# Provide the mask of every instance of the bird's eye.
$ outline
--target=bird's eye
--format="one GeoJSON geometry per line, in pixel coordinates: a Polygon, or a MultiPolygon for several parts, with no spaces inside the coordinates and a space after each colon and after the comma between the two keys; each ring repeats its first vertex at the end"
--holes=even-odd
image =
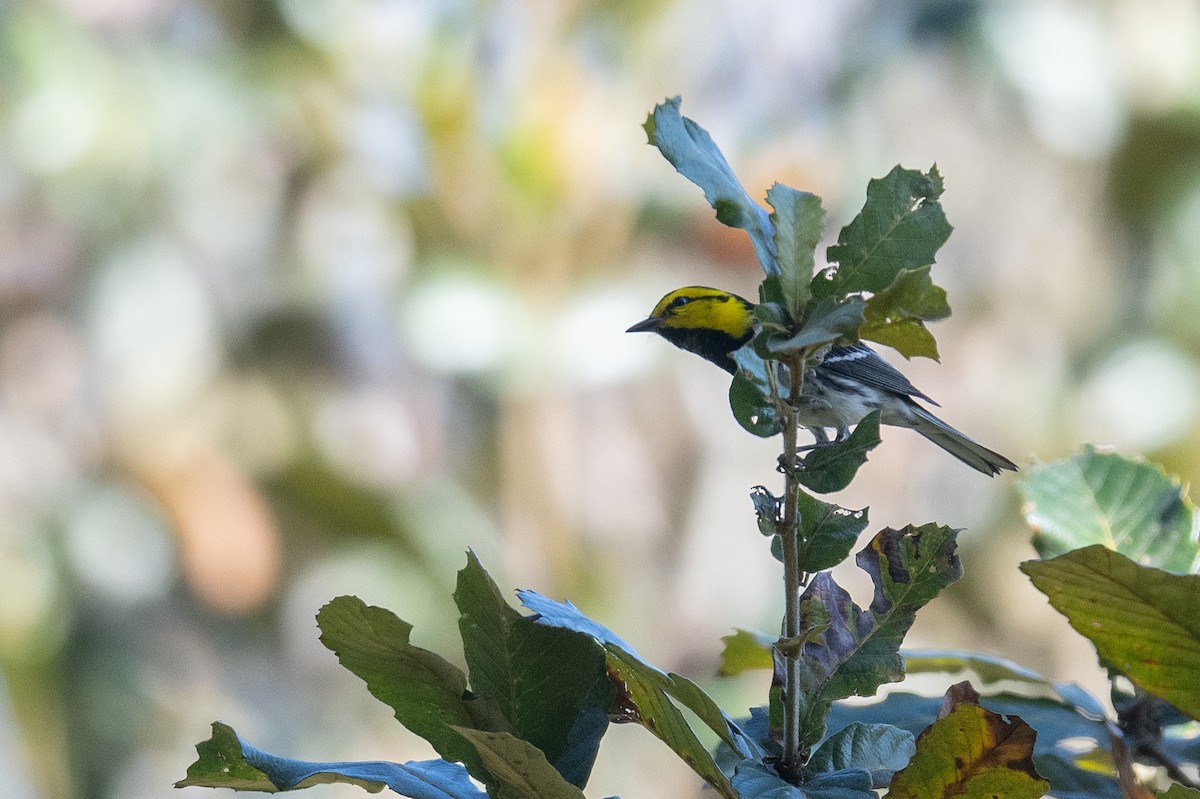
{"type": "Polygon", "coordinates": [[[691,298],[687,296],[678,296],[671,301],[668,306],[670,308],[678,308],[690,302],[691,298]]]}

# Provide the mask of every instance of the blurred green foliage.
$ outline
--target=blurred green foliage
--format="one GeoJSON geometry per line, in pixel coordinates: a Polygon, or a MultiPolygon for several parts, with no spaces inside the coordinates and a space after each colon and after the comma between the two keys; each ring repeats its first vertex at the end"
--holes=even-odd
{"type": "MultiPolygon", "coordinates": [[[[859,204],[864,180],[897,162],[940,165],[957,233],[938,259],[956,316],[940,325],[941,367],[912,364],[914,382],[959,411],[953,421],[1020,457],[1051,459],[1088,440],[1150,455],[1188,482],[1199,476],[1200,355],[1195,286],[1200,270],[1197,86],[1200,10],[1122,0],[1100,6],[942,2],[734,3],[349,2],[178,0],[13,0],[0,6],[0,656],[7,701],[0,705],[0,794],[17,797],[161,796],[214,713],[246,719],[238,728],[267,749],[328,757],[425,757],[414,739],[397,735],[312,640],[314,610],[339,592],[404,610],[419,631],[452,628],[432,600],[468,544],[513,583],[571,596],[671,668],[699,676],[716,667],[719,639],[732,625],[776,618],[772,590],[753,590],[775,567],[744,515],[744,488],[763,480],[725,411],[724,386],[619,333],[668,287],[701,282],[745,292],[758,281],[753,252],[739,231],[724,232],[650,148],[636,122],[651,103],[682,92],[757,198],[774,178],[823,196],[833,219],[859,204]],[[703,588],[714,570],[737,576],[721,598],[703,588]],[[626,600],[603,590],[619,578],[626,600]],[[647,620],[638,603],[663,609],[647,620]]],[[[1022,640],[1032,666],[1066,679],[1076,658],[1048,635],[1035,612],[1007,622],[993,612],[998,572],[1016,565],[1017,500],[1000,485],[970,492],[907,436],[890,434],[865,470],[863,494],[838,499],[879,519],[937,518],[974,531],[963,543],[967,575],[918,635],[962,649],[1022,640]]],[[[618,735],[597,763],[596,790],[644,782],[618,735]]]]}

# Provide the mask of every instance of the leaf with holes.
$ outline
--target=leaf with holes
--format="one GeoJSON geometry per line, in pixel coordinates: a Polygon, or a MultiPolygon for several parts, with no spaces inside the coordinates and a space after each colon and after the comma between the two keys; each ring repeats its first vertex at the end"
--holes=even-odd
{"type": "Polygon", "coordinates": [[[729,388],[729,401],[734,417],[745,430],[758,437],[773,437],[783,431],[774,404],[770,398],[771,389],[770,378],[767,369],[775,364],[767,362],[755,352],[753,347],[748,345],[731,354],[739,368],[729,388]]]}
{"type": "MultiPolygon", "coordinates": [[[[847,558],[858,538],[868,525],[868,509],[852,510],[819,500],[800,490],[797,494],[797,507],[800,521],[798,531],[800,561],[805,571],[811,573],[832,568],[847,558]]],[[[772,553],[777,559],[782,560],[781,541],[777,538],[772,541],[772,553]]]]}
{"type": "Polygon", "coordinates": [[[882,292],[890,286],[902,272],[933,264],[938,250],[947,239],[952,229],[946,218],[939,200],[943,190],[942,180],[935,165],[927,174],[897,166],[884,178],[870,180],[866,202],[861,212],[842,230],[837,243],[829,247],[826,258],[835,265],[815,276],[812,286],[813,297],[820,298],[858,292],[882,292]]]}
{"type": "Polygon", "coordinates": [[[812,604],[828,615],[830,626],[817,637],[803,644],[799,660],[801,677],[800,722],[802,739],[810,746],[823,738],[826,718],[832,701],[854,695],[871,696],[881,684],[902,679],[904,672],[899,648],[919,609],[961,576],[954,529],[932,524],[917,527],[909,526],[901,530],[883,529],[857,556],[857,564],[870,576],[876,587],[870,608],[861,610],[827,572],[817,573],[800,599],[803,606],[812,604]]]}

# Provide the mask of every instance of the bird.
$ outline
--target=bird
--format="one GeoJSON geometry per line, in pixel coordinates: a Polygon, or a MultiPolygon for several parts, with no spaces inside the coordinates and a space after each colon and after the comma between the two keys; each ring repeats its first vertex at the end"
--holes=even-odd
{"type": "MultiPolygon", "coordinates": [[[[831,345],[807,367],[800,401],[797,405],[799,423],[811,431],[818,446],[829,440],[826,429],[836,429],[836,439],[845,440],[851,427],[873,410],[879,410],[881,424],[912,429],[972,468],[992,477],[1006,470],[1017,471],[1016,464],[950,426],[917,402],[921,401],[940,407],[865,343],[831,345]]],[[[695,354],[733,375],[738,368],[732,354],[755,336],[754,304],[736,294],[704,286],[687,286],[667,293],[657,304],[648,317],[628,328],[627,332],[653,332],[677,347],[695,354]]]]}

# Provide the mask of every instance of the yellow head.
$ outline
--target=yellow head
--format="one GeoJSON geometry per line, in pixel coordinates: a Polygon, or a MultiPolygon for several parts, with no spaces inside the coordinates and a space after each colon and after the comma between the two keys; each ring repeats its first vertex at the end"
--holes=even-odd
{"type": "Polygon", "coordinates": [[[748,341],[754,333],[753,304],[736,295],[708,287],[692,286],[675,290],[664,296],[646,319],[630,327],[627,332],[655,332],[676,346],[697,354],[731,373],[736,372],[736,366],[730,354],[748,341]]]}

